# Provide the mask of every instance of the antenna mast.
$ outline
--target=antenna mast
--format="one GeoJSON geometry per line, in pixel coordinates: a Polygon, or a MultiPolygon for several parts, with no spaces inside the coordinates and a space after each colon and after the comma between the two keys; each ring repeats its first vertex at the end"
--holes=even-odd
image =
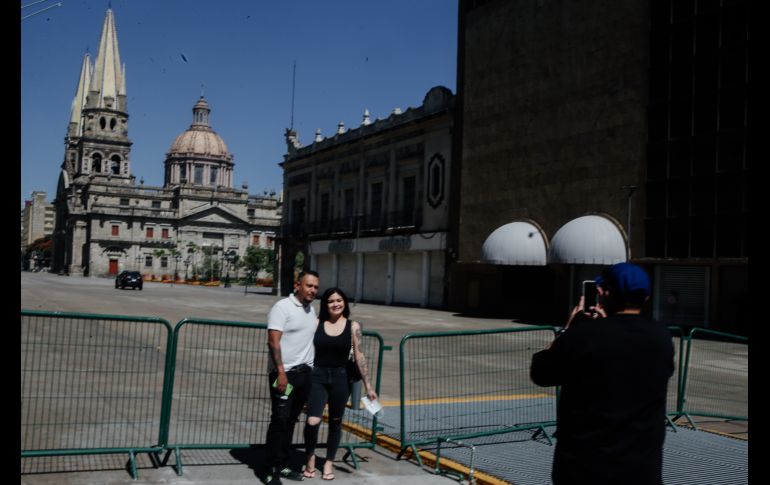
{"type": "Polygon", "coordinates": [[[296,71],[296,61],[294,61],[293,66],[292,86],[291,109],[291,115],[290,130],[293,130],[294,114],[295,89],[296,71]]]}

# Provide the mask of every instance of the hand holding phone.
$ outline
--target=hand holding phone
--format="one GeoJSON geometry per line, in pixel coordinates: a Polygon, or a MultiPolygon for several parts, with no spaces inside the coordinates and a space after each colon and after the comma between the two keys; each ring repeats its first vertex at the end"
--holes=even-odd
{"type": "Polygon", "coordinates": [[[583,311],[586,313],[594,313],[595,310],[590,309],[598,304],[598,292],[596,282],[592,280],[587,280],[582,282],[583,290],[584,306],[583,311]]]}
{"type": "MultiPolygon", "coordinates": [[[[287,383],[286,387],[283,394],[285,396],[289,396],[293,389],[293,387],[291,383],[287,383]]],[[[278,379],[276,379],[271,387],[276,388],[278,387],[278,379]]]]}

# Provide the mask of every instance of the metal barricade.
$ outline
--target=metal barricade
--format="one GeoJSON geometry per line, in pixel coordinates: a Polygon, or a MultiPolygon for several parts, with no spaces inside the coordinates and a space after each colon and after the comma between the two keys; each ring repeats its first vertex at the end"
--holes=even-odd
{"type": "Polygon", "coordinates": [[[550,441],[544,428],[556,423],[556,388],[541,388],[532,382],[529,374],[532,355],[548,346],[554,338],[554,326],[534,327],[509,329],[411,334],[402,338],[400,346],[401,408],[400,457],[411,447],[419,462],[418,446],[442,441],[464,439],[522,430],[537,430],[536,435],[543,434],[550,441]]]}
{"type": "MultiPolygon", "coordinates": [[[[350,455],[356,468],[358,468],[358,460],[355,452],[355,448],[374,448],[376,441],[376,434],[379,429],[377,418],[364,409],[360,402],[360,398],[366,395],[361,382],[354,384],[349,406],[346,410],[343,419],[343,434],[341,439],[340,448],[346,449],[347,453],[343,456],[343,460],[350,455]]],[[[362,330],[362,336],[361,349],[366,357],[370,383],[374,386],[375,391],[379,394],[382,375],[382,364],[384,351],[390,349],[384,345],[383,338],[375,331],[362,330]]]]}
{"type": "MultiPolygon", "coordinates": [[[[172,381],[173,385],[167,398],[164,421],[167,425],[167,454],[163,461],[167,461],[170,453],[175,452],[177,474],[183,474],[181,449],[235,449],[264,444],[271,413],[271,402],[268,384],[268,353],[266,323],[233,322],[188,318],[179,322],[174,330],[172,381]]],[[[348,409],[343,420],[343,434],[340,448],[348,449],[351,454],[356,447],[373,447],[376,422],[364,415],[367,412],[348,409]]],[[[382,339],[376,334],[365,331],[363,344],[375,385],[379,390],[379,376],[382,353],[382,339]]],[[[303,441],[304,415],[300,415],[300,423],[295,427],[292,442],[302,445],[303,441]]],[[[319,431],[319,447],[325,444],[327,430],[324,423],[319,431]]]]}
{"type": "Polygon", "coordinates": [[[159,453],[163,448],[161,417],[162,400],[167,387],[166,372],[168,352],[171,342],[171,327],[167,321],[157,318],[21,310],[21,457],[92,454],[128,453],[132,477],[137,478],[135,455],[139,453],[159,453]]]}
{"type": "Polygon", "coordinates": [[[667,416],[679,416],[681,412],[681,388],[684,375],[684,369],[683,369],[686,352],[686,344],[687,340],[682,329],[679,327],[672,326],[668,328],[671,333],[674,350],[674,375],[669,379],[666,404],[667,416]]]}
{"type": "Polygon", "coordinates": [[[680,416],[686,417],[690,424],[696,427],[690,416],[712,417],[733,420],[748,420],[748,338],[694,327],[689,336],[684,367],[685,373],[682,383],[682,395],[680,407],[680,416]]]}

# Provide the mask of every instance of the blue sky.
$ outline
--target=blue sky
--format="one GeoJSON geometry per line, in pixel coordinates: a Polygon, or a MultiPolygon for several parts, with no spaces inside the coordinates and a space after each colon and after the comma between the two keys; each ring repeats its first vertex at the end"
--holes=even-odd
{"type": "MultiPolygon", "coordinates": [[[[359,126],[366,108],[374,119],[388,117],[393,109],[419,106],[430,87],[443,85],[456,92],[457,0],[238,0],[216,1],[192,0],[64,0],[61,7],[52,8],[21,21],[21,199],[28,199],[33,190],[44,190],[53,201],[64,151],[64,138],[85,50],[95,59],[103,21],[109,2],[115,15],[121,57],[126,69],[132,173],[148,185],[163,185],[163,160],[174,139],[191,125],[193,106],[203,91],[211,109],[211,126],[224,140],[235,159],[235,188],[247,181],[250,194],[282,189],[281,162],[286,149],[283,133],[291,121],[292,64],[296,61],[296,84],[294,126],[303,145],[311,144],[318,127],[324,136],[332,136],[341,120],[348,129],[359,126]]],[[[49,0],[21,9],[21,18],[57,2],[49,0]]],[[[21,6],[31,5],[35,0],[24,0],[21,6]]]]}

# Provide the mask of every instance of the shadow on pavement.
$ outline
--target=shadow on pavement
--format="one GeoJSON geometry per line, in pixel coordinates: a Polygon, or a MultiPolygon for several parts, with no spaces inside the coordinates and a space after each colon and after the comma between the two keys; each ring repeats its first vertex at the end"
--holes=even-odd
{"type": "MultiPolygon", "coordinates": [[[[267,480],[267,476],[270,472],[267,462],[266,449],[264,445],[252,445],[248,448],[236,448],[229,451],[230,455],[236,460],[248,466],[254,473],[257,478],[264,484],[267,480]]],[[[298,449],[293,449],[290,459],[293,470],[301,471],[305,462],[304,457],[304,453],[298,449]]]]}

